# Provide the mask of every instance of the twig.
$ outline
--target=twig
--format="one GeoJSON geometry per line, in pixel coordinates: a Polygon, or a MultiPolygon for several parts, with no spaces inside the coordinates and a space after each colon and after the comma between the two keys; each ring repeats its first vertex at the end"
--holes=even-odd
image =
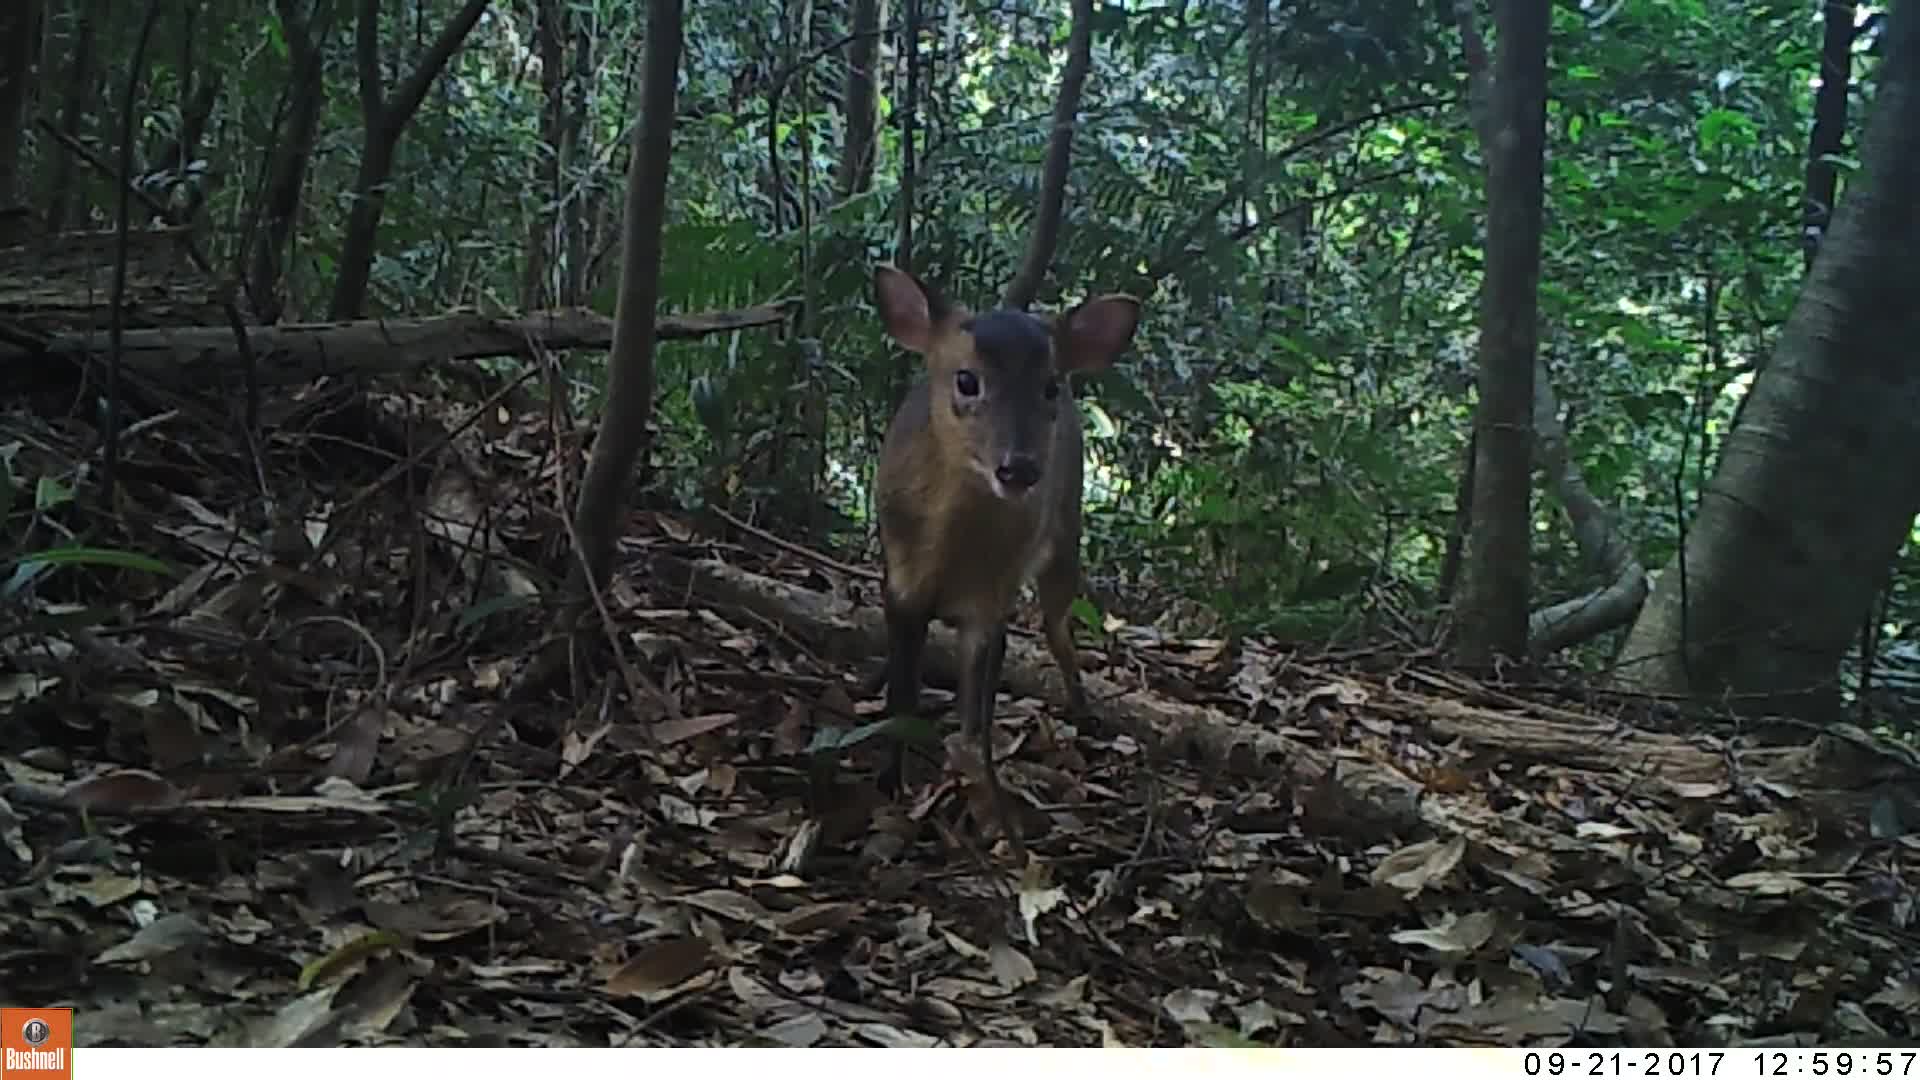
{"type": "Polygon", "coordinates": [[[781,538],[756,526],[746,523],[717,507],[711,507],[712,512],[733,526],[783,550],[823,566],[849,575],[877,581],[883,576],[872,569],[850,565],[796,543],[781,538]]]}

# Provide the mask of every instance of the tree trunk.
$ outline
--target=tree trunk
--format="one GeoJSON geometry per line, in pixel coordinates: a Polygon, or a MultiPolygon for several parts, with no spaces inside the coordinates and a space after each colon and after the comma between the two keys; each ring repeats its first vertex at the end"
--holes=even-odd
{"type": "Polygon", "coordinates": [[[1851,71],[1851,51],[1855,36],[1855,3],[1851,0],[1828,0],[1823,6],[1824,28],[1819,71],[1820,84],[1816,93],[1805,183],[1802,236],[1806,267],[1810,269],[1830,220],[1837,189],[1838,168],[1825,157],[1841,153],[1845,139],[1851,71]]]}
{"type": "Polygon", "coordinates": [[[1920,279],[1912,271],[1912,254],[1920,244],[1920,110],[1920,11],[1913,0],[1901,0],[1889,13],[1875,105],[1863,142],[1863,169],[1847,189],[1772,357],[1753,383],[1740,419],[1725,440],[1716,472],[1704,491],[1683,551],[1656,581],[1649,603],[1627,637],[1616,677],[1626,686],[1829,716],[1837,705],[1837,666],[1920,505],[1920,362],[1909,344],[1920,335],[1920,279]]]}
{"type": "Polygon", "coordinates": [[[1270,16],[1268,0],[1252,0],[1246,5],[1245,28],[1247,44],[1246,92],[1241,173],[1240,212],[1236,226],[1246,226],[1252,222],[1251,208],[1257,205],[1263,218],[1270,213],[1265,180],[1267,165],[1265,152],[1267,92],[1264,74],[1265,69],[1267,30],[1270,16]]]}
{"type": "MultiPolygon", "coordinates": [[[[1487,173],[1487,216],[1475,435],[1476,454],[1472,528],[1468,540],[1456,659],[1469,666],[1484,667],[1500,656],[1517,659],[1525,656],[1528,636],[1533,383],[1537,348],[1537,293],[1542,214],[1547,55],[1550,9],[1545,0],[1496,0],[1498,47],[1490,85],[1471,99],[1484,105],[1484,120],[1477,121],[1487,173]]],[[[1468,47],[1470,69],[1478,58],[1476,81],[1487,73],[1483,49],[1473,40],[1468,47]]],[[[1463,34],[1472,35],[1466,0],[1461,0],[1463,34]]]]}
{"type": "Polygon", "coordinates": [[[356,48],[365,131],[352,208],[338,265],[339,269],[330,309],[332,319],[358,318],[364,306],[388,181],[391,175],[398,143],[432,83],[464,41],[491,0],[468,0],[442,31],[390,101],[383,96],[379,48],[379,0],[362,0],[358,18],[356,48]]]}
{"type": "Polygon", "coordinates": [[[542,205],[534,211],[528,225],[521,304],[523,310],[531,310],[551,300],[550,277],[560,249],[557,223],[564,176],[562,130],[565,116],[566,48],[570,16],[568,0],[536,0],[536,50],[541,62],[542,111],[540,132],[546,153],[535,156],[534,190],[540,194],[542,205]]]}
{"type": "MultiPolygon", "coordinates": [[[[904,89],[902,105],[898,112],[901,128],[900,136],[902,156],[895,265],[911,273],[913,269],[914,232],[913,225],[917,193],[916,116],[919,105],[920,58],[918,45],[921,31],[920,0],[904,0],[904,13],[900,53],[904,69],[904,89]]],[[[905,377],[900,365],[894,365],[896,371],[895,398],[899,396],[899,380],[905,377]]]]}
{"type": "Polygon", "coordinates": [[[391,173],[397,140],[386,137],[384,125],[368,128],[354,185],[354,198],[344,233],[334,292],[329,309],[331,319],[346,320],[361,317],[369,285],[379,223],[384,209],[385,185],[391,173]]]}
{"type": "Polygon", "coordinates": [[[297,10],[295,0],[278,0],[277,6],[290,53],[289,96],[286,127],[275,153],[263,199],[261,231],[256,235],[248,286],[250,300],[262,322],[277,323],[285,310],[283,280],[284,262],[298,214],[309,162],[315,146],[320,112],[324,106],[323,51],[332,26],[333,0],[315,0],[310,16],[304,17],[297,10]]]}
{"type": "Polygon", "coordinates": [[[22,200],[22,159],[34,63],[39,0],[8,0],[0,5],[0,208],[14,207],[22,200]]]}
{"type": "Polygon", "coordinates": [[[1052,125],[1040,182],[1040,202],[1022,263],[1001,300],[1006,307],[1024,310],[1033,304],[1055,252],[1059,237],[1072,142],[1084,82],[1090,66],[1093,0],[1072,0],[1068,53],[1052,116],[1052,125]]]}
{"type": "Polygon", "coordinates": [[[880,51],[879,29],[884,19],[884,0],[852,0],[850,33],[854,36],[846,51],[847,66],[843,104],[845,132],[837,180],[837,195],[843,200],[870,190],[875,162],[876,80],[880,51]]]}
{"type": "Polygon", "coordinates": [[[1473,494],[1476,487],[1474,473],[1478,459],[1477,440],[1470,430],[1469,435],[1462,457],[1459,475],[1457,479],[1453,514],[1443,551],[1443,558],[1436,589],[1438,603],[1444,606],[1450,604],[1455,594],[1464,560],[1466,539],[1471,527],[1473,494]]]}
{"type": "Polygon", "coordinates": [[[577,499],[574,522],[581,553],[571,578],[577,588],[583,575],[597,586],[605,581],[611,562],[623,498],[635,461],[647,443],[653,393],[654,328],[659,289],[661,241],[676,102],[676,87],[682,39],[682,0],[649,0],[641,121],[636,125],[625,200],[621,275],[605,405],[577,499]]]}
{"type": "Polygon", "coordinates": [[[561,208],[560,292],[559,303],[565,307],[585,304],[588,292],[587,273],[592,254],[587,224],[589,189],[599,185],[572,179],[583,171],[575,168],[577,163],[593,161],[592,130],[588,122],[595,68],[595,42],[590,21],[582,17],[574,17],[572,57],[566,84],[567,113],[562,133],[562,181],[572,187],[561,208]]]}
{"type": "MultiPolygon", "coordinates": [[[[90,91],[94,90],[94,54],[95,10],[100,0],[80,0],[75,15],[69,61],[65,71],[58,125],[60,131],[73,141],[78,141],[82,117],[88,109],[90,91]]],[[[75,191],[73,156],[70,151],[61,148],[50,154],[47,230],[52,235],[68,229],[76,200],[83,218],[87,212],[84,194],[75,191]]]]}
{"type": "Polygon", "coordinates": [[[1569,454],[1567,429],[1561,418],[1544,359],[1537,357],[1533,385],[1533,459],[1561,503],[1583,562],[1603,576],[1603,583],[1582,596],[1565,599],[1530,614],[1528,644],[1530,655],[1541,657],[1629,624],[1643,607],[1647,591],[1647,573],[1613,513],[1590,490],[1585,477],[1569,454]]]}

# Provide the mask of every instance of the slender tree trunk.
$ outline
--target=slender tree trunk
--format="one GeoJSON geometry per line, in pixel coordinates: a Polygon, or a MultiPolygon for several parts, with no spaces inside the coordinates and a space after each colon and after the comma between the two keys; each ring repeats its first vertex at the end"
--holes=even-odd
{"type": "Polygon", "coordinates": [[[1266,34],[1269,18],[1268,0],[1248,0],[1245,15],[1245,27],[1247,43],[1247,91],[1243,132],[1241,211],[1238,225],[1245,226],[1252,222],[1251,207],[1258,206],[1263,217],[1270,211],[1266,198],[1265,172],[1266,90],[1263,72],[1266,49],[1266,34]]]}
{"type": "MultiPolygon", "coordinates": [[[[90,92],[95,89],[94,58],[95,12],[100,0],[78,0],[72,31],[72,43],[64,76],[58,124],[61,133],[78,142],[82,118],[88,108],[90,92]]],[[[84,192],[77,191],[72,153],[63,147],[49,153],[47,219],[47,232],[55,234],[68,229],[76,201],[83,216],[87,212],[84,192]]]]}
{"type": "Polygon", "coordinates": [[[1806,266],[1810,269],[1830,219],[1837,190],[1838,168],[1825,158],[1841,153],[1845,141],[1851,73],[1851,51],[1854,40],[1856,4],[1851,0],[1827,0],[1823,7],[1824,30],[1820,59],[1820,84],[1816,92],[1805,182],[1802,237],[1806,266]]]}
{"type": "Polygon", "coordinates": [[[362,317],[377,240],[378,226],[384,210],[385,184],[391,175],[397,140],[386,137],[383,126],[368,129],[354,183],[354,199],[345,229],[334,294],[330,306],[330,318],[344,320],[362,317]]]}
{"type": "Polygon", "coordinates": [[[24,145],[35,62],[40,0],[0,0],[0,208],[14,207],[22,200],[24,145]]]}
{"type": "Polygon", "coordinates": [[[1470,431],[1462,458],[1460,473],[1457,483],[1453,519],[1443,550],[1443,560],[1437,583],[1437,600],[1442,605],[1450,604],[1455,594],[1464,560],[1466,539],[1470,531],[1475,484],[1474,473],[1478,458],[1476,439],[1470,431]]]}
{"type": "Polygon", "coordinates": [[[626,190],[621,276],[605,406],[577,499],[574,523],[581,551],[572,581],[583,585],[582,575],[596,585],[604,583],[611,563],[624,492],[635,463],[649,440],[648,428],[653,408],[656,306],[658,302],[661,244],[676,102],[676,88],[682,37],[682,0],[649,0],[641,122],[636,127],[626,190]]]}
{"type": "Polygon", "coordinates": [[[902,159],[898,216],[898,237],[894,262],[899,268],[913,273],[914,239],[913,219],[916,209],[917,186],[916,117],[919,106],[920,55],[918,46],[921,29],[921,0],[904,0],[904,14],[900,54],[904,68],[904,91],[902,105],[898,112],[900,118],[902,159]]]}
{"type": "Polygon", "coordinates": [[[1005,306],[1025,310],[1034,302],[1057,247],[1063,211],[1066,182],[1082,89],[1091,64],[1093,0],[1072,0],[1068,53],[1052,115],[1052,125],[1040,182],[1040,202],[1022,263],[1001,299],[1005,306]]]}
{"type": "Polygon", "coordinates": [[[542,206],[534,211],[528,224],[521,308],[530,311],[545,307],[550,277],[560,245],[556,238],[563,182],[563,129],[565,109],[567,27],[570,21],[569,0],[537,0],[536,50],[541,62],[542,109],[541,134],[545,152],[535,157],[535,190],[542,195],[542,206]]]}
{"type": "MultiPolygon", "coordinates": [[[[796,132],[800,144],[798,189],[801,199],[800,228],[802,232],[799,268],[802,279],[802,302],[795,325],[798,333],[789,335],[786,344],[796,385],[817,384],[823,373],[817,369],[819,357],[810,344],[820,339],[820,296],[816,268],[815,193],[810,117],[814,114],[812,91],[803,59],[812,52],[814,33],[814,0],[800,0],[797,32],[794,39],[795,62],[801,65],[793,78],[799,105],[796,132]]],[[[827,479],[827,446],[829,417],[826,394],[799,394],[795,493],[803,498],[801,515],[808,538],[825,537],[827,504],[819,497],[827,479]]]]}
{"type": "Polygon", "coordinates": [[[845,133],[836,184],[837,194],[842,200],[871,189],[875,160],[876,91],[880,46],[879,29],[885,18],[885,0],[852,0],[850,31],[854,38],[846,50],[847,68],[843,98],[845,133]]]}
{"type": "MultiPolygon", "coordinates": [[[[1549,11],[1548,0],[1496,0],[1497,51],[1490,86],[1471,96],[1484,118],[1476,117],[1486,164],[1488,197],[1475,436],[1473,522],[1468,541],[1456,658],[1467,666],[1486,667],[1498,656],[1516,659],[1526,656],[1529,608],[1533,380],[1538,345],[1537,300],[1543,197],[1543,166],[1549,11]]],[[[1484,47],[1468,41],[1469,66],[1485,73],[1484,47]]],[[[1471,35],[1470,0],[1459,0],[1463,34],[1471,35]]]]}
{"type": "Polygon", "coordinates": [[[1742,416],[1727,437],[1680,556],[1662,574],[1623,648],[1616,678],[1628,687],[1707,698],[1757,710],[1791,710],[1812,718],[1836,715],[1838,664],[1920,508],[1920,365],[1910,345],[1920,334],[1920,277],[1912,273],[1912,253],[1920,247],[1920,139],[1920,12],[1914,0],[1897,0],[1888,15],[1874,108],[1863,138],[1862,171],[1847,188],[1774,353],[1752,384],[1742,416]]]}
{"type": "Polygon", "coordinates": [[[344,320],[359,317],[364,309],[386,192],[400,139],[432,84],[477,23],[491,0],[466,0],[461,10],[447,23],[414,70],[387,100],[383,92],[379,47],[380,0],[361,0],[356,35],[356,52],[365,129],[360,164],[355,183],[353,204],[345,233],[331,309],[331,318],[344,320]]]}
{"type": "Polygon", "coordinates": [[[277,0],[279,15],[290,53],[288,113],[283,134],[274,155],[263,197],[261,229],[255,238],[248,284],[249,295],[257,315],[266,323],[278,322],[285,309],[283,282],[284,264],[300,207],[307,171],[317,137],[319,115],[324,107],[323,50],[331,30],[334,11],[333,0],[316,0],[309,15],[303,16],[297,9],[298,0],[277,0]]]}
{"type": "Polygon", "coordinates": [[[592,161],[593,151],[589,119],[595,60],[594,29],[586,17],[577,14],[573,23],[572,58],[567,81],[567,117],[563,132],[562,178],[569,193],[562,206],[560,219],[562,235],[560,305],[569,307],[585,304],[587,296],[587,272],[592,253],[587,229],[588,189],[579,164],[592,161]]]}

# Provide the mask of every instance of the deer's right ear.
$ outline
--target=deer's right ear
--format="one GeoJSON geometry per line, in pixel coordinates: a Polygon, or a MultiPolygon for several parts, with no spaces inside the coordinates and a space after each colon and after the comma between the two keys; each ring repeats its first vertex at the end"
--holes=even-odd
{"type": "Polygon", "coordinates": [[[924,354],[931,344],[936,322],[945,315],[943,302],[911,274],[892,266],[883,264],[874,269],[874,284],[876,304],[888,333],[903,349],[924,354]]]}

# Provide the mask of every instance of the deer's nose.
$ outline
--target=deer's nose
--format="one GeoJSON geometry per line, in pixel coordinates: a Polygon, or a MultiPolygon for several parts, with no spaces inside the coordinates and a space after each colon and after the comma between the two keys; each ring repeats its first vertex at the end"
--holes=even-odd
{"type": "Polygon", "coordinates": [[[1015,454],[1006,456],[1003,462],[996,470],[996,478],[1010,490],[1023,491],[1032,487],[1038,482],[1041,472],[1038,461],[1032,455],[1015,454]]]}

